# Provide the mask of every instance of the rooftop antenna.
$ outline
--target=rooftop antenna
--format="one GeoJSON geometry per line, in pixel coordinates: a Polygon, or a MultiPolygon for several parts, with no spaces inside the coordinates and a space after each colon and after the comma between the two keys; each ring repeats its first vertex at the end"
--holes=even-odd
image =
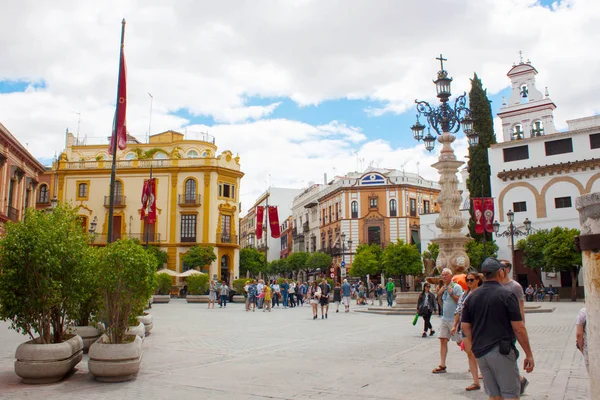
{"type": "Polygon", "coordinates": [[[79,142],[80,127],[81,119],[81,114],[80,112],[76,112],[76,113],[78,116],[77,134],[77,142],[79,142]]]}
{"type": "Polygon", "coordinates": [[[151,134],[151,122],[152,118],[153,102],[153,96],[152,94],[148,92],[148,94],[150,98],[150,105],[149,122],[148,135],[147,139],[147,143],[149,143],[149,137],[151,134]]]}

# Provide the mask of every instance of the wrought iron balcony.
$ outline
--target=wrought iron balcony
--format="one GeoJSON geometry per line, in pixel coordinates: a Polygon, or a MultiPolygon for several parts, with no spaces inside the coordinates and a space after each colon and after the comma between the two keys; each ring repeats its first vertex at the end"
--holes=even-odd
{"type": "Polygon", "coordinates": [[[222,244],[237,244],[237,235],[225,234],[220,234],[222,235],[217,235],[217,243],[222,244]]]}
{"type": "Polygon", "coordinates": [[[182,194],[178,195],[178,204],[181,206],[199,206],[201,203],[201,195],[199,194],[182,194]]]}
{"type": "MultiPolygon", "coordinates": [[[[126,196],[114,196],[114,207],[121,208],[125,207],[126,205],[126,196]]],[[[104,206],[109,208],[110,204],[110,196],[104,196],[104,206]]]]}
{"type": "Polygon", "coordinates": [[[130,233],[126,235],[127,237],[140,240],[140,242],[145,243],[148,237],[148,242],[151,243],[156,243],[161,241],[161,237],[160,233],[156,233],[148,232],[148,234],[144,233],[130,233]]]}
{"type": "Polygon", "coordinates": [[[7,209],[7,216],[9,220],[16,222],[19,220],[19,210],[11,206],[8,206],[7,209]]]}
{"type": "Polygon", "coordinates": [[[307,221],[308,222],[304,222],[303,225],[303,231],[305,232],[309,231],[309,222],[307,221]]]}

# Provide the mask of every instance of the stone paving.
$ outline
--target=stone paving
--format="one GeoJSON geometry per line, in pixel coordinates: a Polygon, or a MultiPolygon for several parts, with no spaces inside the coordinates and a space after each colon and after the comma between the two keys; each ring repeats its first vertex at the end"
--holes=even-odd
{"type": "MultiPolygon", "coordinates": [[[[290,309],[277,308],[271,313],[245,312],[241,304],[230,304],[224,309],[206,310],[206,304],[188,304],[176,298],[170,304],[155,304],[151,311],[155,319],[154,329],[144,342],[144,356],[140,373],[135,381],[109,384],[96,382],[87,372],[87,354],[72,376],[57,384],[33,386],[22,384],[13,370],[15,348],[26,338],[8,329],[8,323],[0,321],[0,399],[266,399],[346,399],[350,400],[431,398],[438,399],[485,399],[484,391],[467,392],[463,389],[470,384],[466,357],[454,344],[450,347],[447,374],[434,375],[430,372],[439,362],[439,347],[437,338],[421,338],[421,322],[413,328],[411,316],[383,316],[351,312],[347,314],[330,312],[327,320],[313,320],[309,307],[290,309]]],[[[575,348],[574,319],[582,303],[556,303],[556,312],[549,314],[531,314],[526,317],[536,363],[535,371],[527,376],[531,382],[523,399],[589,399],[588,379],[581,355],[575,348]]]]}

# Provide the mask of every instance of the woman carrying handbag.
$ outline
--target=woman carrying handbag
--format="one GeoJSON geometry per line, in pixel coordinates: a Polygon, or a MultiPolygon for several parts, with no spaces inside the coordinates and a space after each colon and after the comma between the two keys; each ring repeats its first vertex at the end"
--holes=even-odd
{"type": "Polygon", "coordinates": [[[422,292],[419,297],[417,307],[417,311],[418,315],[422,317],[424,321],[424,331],[422,337],[427,337],[427,331],[430,330],[429,336],[435,335],[435,332],[430,321],[432,315],[436,309],[436,296],[430,292],[431,285],[429,283],[425,283],[422,292]]]}

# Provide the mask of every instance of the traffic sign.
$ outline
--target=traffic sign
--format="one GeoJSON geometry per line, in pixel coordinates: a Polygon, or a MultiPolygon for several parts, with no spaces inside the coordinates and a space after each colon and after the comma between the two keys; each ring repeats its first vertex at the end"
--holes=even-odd
{"type": "Polygon", "coordinates": [[[330,276],[331,278],[335,278],[335,274],[333,273],[331,273],[330,276]]]}
{"type": "Polygon", "coordinates": [[[341,267],[345,267],[345,261],[342,261],[341,263],[341,267]]]}

